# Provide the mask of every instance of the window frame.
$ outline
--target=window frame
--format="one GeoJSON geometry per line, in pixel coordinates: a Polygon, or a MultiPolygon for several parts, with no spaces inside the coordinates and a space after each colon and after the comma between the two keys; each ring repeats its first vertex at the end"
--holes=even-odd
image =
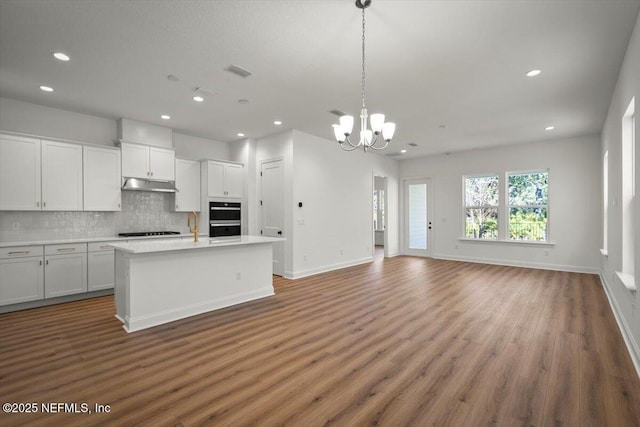
{"type": "Polygon", "coordinates": [[[500,173],[485,173],[483,174],[466,174],[462,176],[462,239],[465,239],[475,241],[500,241],[501,208],[500,207],[501,199],[500,195],[501,191],[501,182],[500,173]],[[467,188],[467,179],[478,178],[489,178],[494,177],[498,180],[497,198],[498,196],[497,205],[467,206],[466,200],[467,188]],[[467,237],[467,209],[493,209],[496,208],[496,215],[497,229],[495,238],[471,237],[467,237]]]}
{"type": "Polygon", "coordinates": [[[506,240],[516,242],[530,242],[547,243],[551,241],[551,229],[550,225],[551,221],[550,196],[550,171],[549,167],[544,169],[535,169],[519,170],[505,171],[504,176],[504,214],[507,222],[504,225],[504,231],[503,238],[506,240]],[[542,173],[546,174],[547,182],[547,190],[546,205],[510,205],[509,182],[510,175],[523,175],[534,174],[537,173],[542,173]],[[546,208],[546,217],[545,240],[515,239],[511,238],[511,208],[529,209],[540,208],[542,207],[546,208]]]}

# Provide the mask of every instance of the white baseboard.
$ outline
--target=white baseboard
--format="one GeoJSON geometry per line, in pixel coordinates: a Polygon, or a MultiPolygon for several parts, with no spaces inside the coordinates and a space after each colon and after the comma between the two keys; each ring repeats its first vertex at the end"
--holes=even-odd
{"type": "Polygon", "coordinates": [[[609,292],[610,285],[606,278],[605,272],[600,271],[600,279],[610,304],[611,308],[628,350],[639,378],[640,376],[640,347],[634,338],[628,325],[620,312],[617,302],[610,291],[609,292]]]}
{"type": "Polygon", "coordinates": [[[551,264],[530,262],[524,261],[518,261],[502,259],[492,259],[455,256],[439,254],[435,254],[431,256],[436,259],[448,260],[486,264],[510,266],[516,267],[531,268],[548,270],[595,274],[599,274],[599,269],[594,267],[578,266],[551,264]]]}
{"type": "Polygon", "coordinates": [[[292,279],[297,279],[331,271],[353,266],[371,262],[375,259],[370,256],[364,258],[328,265],[300,271],[293,272],[289,271],[285,271],[285,278],[292,279]]]}

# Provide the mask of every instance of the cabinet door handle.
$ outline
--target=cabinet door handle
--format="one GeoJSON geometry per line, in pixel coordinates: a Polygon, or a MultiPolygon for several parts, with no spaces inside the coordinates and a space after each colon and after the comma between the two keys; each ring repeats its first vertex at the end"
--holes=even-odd
{"type": "Polygon", "coordinates": [[[49,260],[46,260],[45,263],[47,266],[49,264],[49,260]]]}
{"type": "Polygon", "coordinates": [[[39,262],[40,267],[41,266],[43,265],[42,260],[39,261],[39,262]]]}
{"type": "Polygon", "coordinates": [[[60,248],[56,250],[59,252],[64,252],[71,251],[75,251],[75,248],[60,248]]]}
{"type": "Polygon", "coordinates": [[[46,202],[43,202],[43,207],[46,207],[46,202]]]}
{"type": "Polygon", "coordinates": [[[37,208],[38,207],[40,207],[40,203],[38,200],[36,203],[37,208]]]}
{"type": "Polygon", "coordinates": [[[99,247],[101,248],[99,249],[110,249],[110,246],[108,245],[104,245],[99,247]]]}
{"type": "Polygon", "coordinates": [[[9,255],[20,254],[28,254],[31,252],[28,250],[24,250],[26,251],[13,251],[8,253],[9,255]]]}

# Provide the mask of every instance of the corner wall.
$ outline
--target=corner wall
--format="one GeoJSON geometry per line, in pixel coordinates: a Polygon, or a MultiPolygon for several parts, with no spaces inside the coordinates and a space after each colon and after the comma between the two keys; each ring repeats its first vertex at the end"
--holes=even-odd
{"type": "Polygon", "coordinates": [[[640,189],[640,122],[638,118],[640,109],[640,13],[632,34],[611,101],[602,133],[600,159],[602,163],[605,151],[608,151],[609,164],[608,213],[608,255],[602,255],[600,273],[613,309],[632,356],[637,370],[640,376],[640,296],[638,292],[631,292],[624,286],[614,272],[622,270],[622,202],[622,117],[631,100],[635,95],[635,110],[636,114],[635,127],[635,163],[636,167],[635,184],[636,191],[635,202],[635,234],[634,238],[635,268],[635,279],[637,286],[640,282],[640,213],[638,189],[640,189]]]}
{"type": "Polygon", "coordinates": [[[559,270],[597,273],[601,222],[599,193],[600,181],[599,135],[459,152],[446,155],[404,160],[401,164],[401,175],[403,179],[428,177],[432,178],[433,198],[433,231],[431,237],[432,256],[439,258],[559,270]],[[535,169],[549,169],[549,225],[551,246],[519,243],[459,240],[463,234],[463,175],[498,173],[502,180],[505,171],[523,171],[535,169]]]}

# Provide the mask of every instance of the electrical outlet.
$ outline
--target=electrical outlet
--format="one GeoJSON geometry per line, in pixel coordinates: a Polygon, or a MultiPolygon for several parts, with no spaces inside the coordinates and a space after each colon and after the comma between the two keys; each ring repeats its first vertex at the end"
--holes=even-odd
{"type": "Polygon", "coordinates": [[[344,251],[342,248],[340,251],[340,255],[344,255],[344,251]]]}
{"type": "Polygon", "coordinates": [[[307,259],[308,259],[306,254],[304,256],[303,254],[303,259],[306,263],[307,259]]]}
{"type": "Polygon", "coordinates": [[[549,256],[549,251],[547,250],[545,250],[544,254],[546,255],[544,256],[549,256]]]}
{"type": "Polygon", "coordinates": [[[458,243],[457,245],[456,243],[454,249],[456,249],[456,251],[459,247],[458,243]]]}
{"type": "Polygon", "coordinates": [[[12,222],[12,230],[20,230],[20,223],[18,222],[12,222]]]}
{"type": "Polygon", "coordinates": [[[242,279],[242,275],[241,272],[237,272],[236,275],[236,280],[240,280],[242,279]]]}

